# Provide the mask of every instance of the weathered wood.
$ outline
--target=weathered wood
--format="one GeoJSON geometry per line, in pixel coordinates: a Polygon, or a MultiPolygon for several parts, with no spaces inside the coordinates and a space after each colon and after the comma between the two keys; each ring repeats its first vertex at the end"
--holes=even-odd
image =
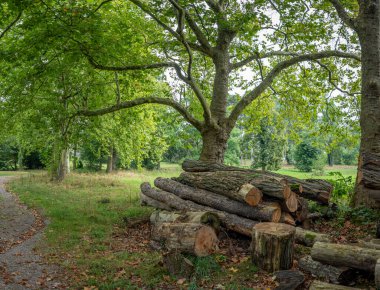
{"type": "Polygon", "coordinates": [[[380,239],[380,222],[378,222],[377,225],[376,234],[376,238],[379,239],[380,239]]]}
{"type": "Polygon", "coordinates": [[[212,212],[205,211],[201,211],[193,212],[195,211],[178,212],[160,211],[156,211],[151,214],[150,219],[150,223],[154,224],[166,222],[171,222],[192,223],[196,223],[208,225],[213,228],[217,232],[219,232],[221,223],[219,218],[217,214],[212,212]]]}
{"type": "Polygon", "coordinates": [[[335,284],[340,284],[349,285],[356,279],[355,275],[356,271],[348,267],[337,267],[320,263],[320,262],[313,260],[311,256],[306,256],[299,259],[298,263],[299,269],[300,269],[313,275],[313,276],[335,284]]]}
{"type": "Polygon", "coordinates": [[[250,173],[263,174],[279,178],[286,179],[292,191],[301,196],[307,199],[313,200],[319,202],[323,204],[328,204],[329,199],[333,189],[333,185],[323,180],[315,180],[311,181],[303,180],[293,177],[276,173],[265,171],[261,171],[236,167],[232,166],[228,166],[221,164],[196,160],[185,160],[182,165],[183,170],[187,172],[203,172],[226,171],[238,171],[246,173],[250,173]]]}
{"type": "Polygon", "coordinates": [[[282,200],[281,206],[282,210],[287,211],[285,212],[293,213],[297,211],[298,207],[298,202],[297,195],[292,191],[291,191],[288,198],[283,201],[282,200]]]}
{"type": "Polygon", "coordinates": [[[281,270],[287,270],[291,268],[293,263],[294,242],[295,228],[289,225],[277,223],[264,222],[266,223],[260,223],[254,226],[252,234],[252,242],[251,246],[252,252],[252,261],[261,269],[271,272],[281,270]]]}
{"type": "Polygon", "coordinates": [[[359,288],[357,288],[350,287],[339,285],[326,283],[321,281],[315,280],[311,283],[309,290],[363,290],[359,288]]]}
{"type": "Polygon", "coordinates": [[[284,223],[294,226],[296,225],[296,223],[294,219],[290,214],[286,212],[282,212],[281,215],[280,223],[284,223]]]}
{"type": "Polygon", "coordinates": [[[326,234],[322,234],[311,231],[305,230],[301,228],[297,227],[295,237],[296,243],[311,247],[313,246],[315,242],[329,242],[331,241],[330,237],[326,234]]]}
{"type": "Polygon", "coordinates": [[[308,208],[308,204],[307,200],[301,197],[297,196],[297,202],[298,206],[296,212],[294,213],[294,217],[297,222],[297,223],[301,224],[302,223],[308,218],[309,212],[308,208]]]}
{"type": "Polygon", "coordinates": [[[313,246],[311,253],[312,258],[323,263],[328,264],[335,266],[341,266],[354,268],[367,271],[374,273],[377,260],[380,258],[380,250],[364,248],[356,246],[347,245],[341,244],[336,244],[320,242],[316,242],[313,246]]]}
{"type": "Polygon", "coordinates": [[[380,239],[374,239],[369,242],[363,241],[358,241],[358,243],[352,244],[350,245],[357,246],[367,248],[380,250],[380,239]]]}
{"type": "Polygon", "coordinates": [[[171,252],[164,253],[163,256],[163,263],[165,267],[171,275],[175,276],[177,279],[184,278],[189,279],[192,275],[194,272],[194,266],[192,262],[180,253],[176,251],[169,251],[171,252]]]}
{"type": "Polygon", "coordinates": [[[275,281],[280,284],[274,289],[277,290],[293,290],[295,289],[303,283],[305,279],[303,274],[299,271],[295,270],[281,270],[283,271],[278,271],[274,273],[274,281],[275,281]]]}
{"type": "Polygon", "coordinates": [[[153,183],[159,188],[168,191],[184,199],[193,201],[213,208],[219,210],[238,215],[244,217],[260,221],[269,221],[278,222],[281,217],[281,209],[278,203],[268,203],[264,202],[255,207],[252,207],[248,205],[211,192],[200,189],[197,189],[187,185],[182,184],[172,179],[158,178],[153,183]]]}
{"type": "Polygon", "coordinates": [[[380,257],[377,261],[375,268],[375,275],[374,273],[375,281],[376,289],[380,289],[380,257]]]}
{"type": "Polygon", "coordinates": [[[286,180],[281,178],[252,172],[230,171],[217,171],[213,172],[183,172],[178,178],[174,178],[174,180],[193,187],[203,189],[223,195],[236,200],[241,200],[241,196],[236,193],[236,196],[232,196],[230,192],[236,192],[243,185],[248,183],[261,190],[263,194],[281,199],[283,200],[288,198],[290,194],[290,188],[287,184],[286,180]]]}
{"type": "Polygon", "coordinates": [[[362,178],[362,182],[366,187],[374,189],[380,189],[380,156],[379,154],[375,154],[368,152],[363,152],[362,155],[362,170],[363,174],[362,178]]]}
{"type": "Polygon", "coordinates": [[[172,208],[166,204],[158,201],[154,199],[150,198],[152,197],[147,196],[141,192],[140,193],[140,204],[143,206],[150,206],[152,207],[161,209],[170,211],[172,208]]]}
{"type": "Polygon", "coordinates": [[[259,189],[254,186],[250,184],[243,184],[237,192],[240,197],[241,195],[242,200],[244,201],[248,204],[252,206],[256,206],[257,205],[261,202],[262,198],[262,193],[259,189]]]}
{"type": "Polygon", "coordinates": [[[164,249],[171,251],[177,251],[181,253],[189,253],[200,257],[207,256],[218,250],[218,239],[213,228],[203,224],[187,223],[158,223],[153,228],[151,238],[163,246],[164,249]]]}
{"type": "Polygon", "coordinates": [[[200,211],[210,211],[216,213],[220,219],[224,227],[230,230],[241,234],[246,236],[251,237],[252,233],[252,229],[258,222],[232,214],[209,207],[202,205],[196,203],[191,201],[182,199],[174,194],[169,192],[156,189],[150,187],[149,183],[143,183],[141,186],[141,190],[149,197],[156,200],[168,205],[172,208],[178,210],[182,210],[189,211],[187,210],[200,211]]]}

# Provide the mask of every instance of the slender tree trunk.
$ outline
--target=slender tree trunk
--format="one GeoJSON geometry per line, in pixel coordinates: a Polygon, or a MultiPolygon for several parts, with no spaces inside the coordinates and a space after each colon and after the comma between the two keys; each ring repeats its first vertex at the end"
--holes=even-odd
{"type": "Polygon", "coordinates": [[[118,158],[117,151],[116,152],[115,148],[113,148],[112,155],[112,170],[114,171],[118,169],[117,166],[117,162],[118,158]]]}
{"type": "Polygon", "coordinates": [[[78,163],[77,154],[77,144],[75,144],[73,153],[72,166],[74,172],[77,168],[77,161],[78,163]]]}
{"type": "Polygon", "coordinates": [[[24,154],[23,150],[21,146],[19,146],[18,155],[17,164],[17,168],[18,170],[22,170],[23,168],[23,160],[24,154]]]}
{"type": "Polygon", "coordinates": [[[353,201],[355,206],[362,204],[371,207],[380,208],[380,13],[379,9],[380,4],[380,0],[370,0],[368,1],[361,1],[357,32],[359,36],[362,52],[362,81],[361,114],[360,118],[361,132],[361,140],[359,161],[355,192],[353,201]]]}
{"type": "Polygon", "coordinates": [[[107,162],[106,173],[111,173],[113,170],[113,147],[111,144],[109,151],[108,158],[107,162]]]}
{"type": "Polygon", "coordinates": [[[332,152],[331,152],[327,154],[328,160],[328,165],[332,167],[334,164],[333,156],[332,152]]]}
{"type": "Polygon", "coordinates": [[[68,152],[68,150],[66,149],[62,149],[60,155],[59,162],[57,170],[57,174],[55,179],[58,181],[60,181],[64,180],[68,172],[67,169],[68,168],[67,164],[68,156],[67,158],[68,152]]]}

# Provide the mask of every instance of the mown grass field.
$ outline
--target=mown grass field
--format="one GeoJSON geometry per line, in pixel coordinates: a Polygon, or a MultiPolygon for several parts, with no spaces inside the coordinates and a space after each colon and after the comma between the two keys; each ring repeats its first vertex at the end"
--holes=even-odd
{"type": "MultiPolygon", "coordinates": [[[[101,289],[138,289],[142,285],[153,289],[162,286],[163,281],[176,284],[160,264],[160,255],[156,252],[145,251],[148,247],[148,232],[141,231],[127,232],[124,220],[129,218],[138,217],[150,214],[153,209],[140,206],[138,200],[140,184],[145,181],[152,182],[158,176],[167,177],[178,176],[181,170],[179,165],[163,164],[162,169],[154,171],[130,171],[107,175],[103,173],[77,173],[71,174],[61,183],[51,182],[48,175],[44,172],[30,172],[26,174],[21,174],[20,178],[12,180],[8,186],[9,190],[17,194],[24,203],[31,207],[38,209],[50,222],[45,233],[45,238],[40,248],[48,260],[60,264],[70,273],[71,284],[73,288],[88,286],[95,286],[101,289]]],[[[212,274],[216,282],[220,279],[227,288],[234,289],[239,288],[239,282],[247,278],[254,279],[255,267],[249,263],[241,263],[227,276],[221,272],[212,274]],[[228,277],[228,284],[224,281],[228,277]]],[[[298,172],[291,168],[287,168],[277,172],[303,178],[309,178],[313,176],[298,172]]],[[[346,176],[355,174],[355,168],[334,168],[330,171],[340,171],[346,176]]],[[[211,279],[211,271],[206,266],[200,279],[211,279]]],[[[182,289],[197,289],[196,282],[193,282],[182,289]]],[[[0,175],[9,175],[8,172],[0,172],[0,175]]]]}

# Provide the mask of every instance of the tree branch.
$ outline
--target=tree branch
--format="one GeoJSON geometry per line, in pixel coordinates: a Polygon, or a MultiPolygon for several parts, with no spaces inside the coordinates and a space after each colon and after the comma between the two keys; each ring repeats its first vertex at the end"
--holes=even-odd
{"type": "Polygon", "coordinates": [[[20,11],[14,20],[2,31],[0,35],[0,39],[4,37],[4,36],[18,21],[21,17],[22,15],[22,11],[20,11]]]}
{"type": "Polygon", "coordinates": [[[231,70],[237,69],[242,67],[248,64],[254,60],[257,60],[266,58],[274,56],[296,56],[297,54],[298,53],[279,51],[275,51],[273,52],[269,52],[261,55],[258,53],[256,53],[239,62],[231,64],[231,70]]]}
{"type": "Polygon", "coordinates": [[[234,126],[239,116],[248,105],[262,94],[272,83],[277,76],[284,70],[292,66],[301,62],[308,61],[312,61],[329,57],[351,58],[360,61],[360,57],[354,54],[337,51],[323,51],[318,53],[299,55],[291,58],[280,62],[275,66],[272,69],[267,75],[262,82],[251,91],[246,94],[236,105],[232,111],[228,119],[228,125],[231,129],[234,126]]]}
{"type": "Polygon", "coordinates": [[[354,30],[356,30],[357,29],[356,24],[356,20],[350,17],[340,0],[328,0],[334,7],[338,14],[338,15],[343,22],[348,26],[354,30]]]}
{"type": "Polygon", "coordinates": [[[128,108],[130,108],[145,104],[159,104],[169,106],[173,108],[183,116],[185,120],[194,126],[197,130],[202,131],[203,123],[198,120],[189,113],[185,108],[175,101],[171,99],[166,98],[154,97],[146,97],[118,103],[112,106],[100,109],[92,110],[81,110],[76,113],[77,116],[98,116],[128,108]]]}

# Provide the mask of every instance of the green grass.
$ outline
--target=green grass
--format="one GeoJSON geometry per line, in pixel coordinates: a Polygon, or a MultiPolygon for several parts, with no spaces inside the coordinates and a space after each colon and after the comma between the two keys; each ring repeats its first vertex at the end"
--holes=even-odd
{"type": "Polygon", "coordinates": [[[337,171],[341,172],[344,177],[352,176],[354,180],[355,179],[357,171],[357,167],[355,166],[335,166],[331,167],[325,167],[325,169],[323,175],[316,175],[315,173],[311,172],[302,172],[297,169],[293,167],[285,167],[275,172],[277,173],[292,176],[298,178],[304,179],[309,178],[330,179],[334,179],[334,177],[330,176],[329,177],[329,172],[337,172],[337,171]]]}

